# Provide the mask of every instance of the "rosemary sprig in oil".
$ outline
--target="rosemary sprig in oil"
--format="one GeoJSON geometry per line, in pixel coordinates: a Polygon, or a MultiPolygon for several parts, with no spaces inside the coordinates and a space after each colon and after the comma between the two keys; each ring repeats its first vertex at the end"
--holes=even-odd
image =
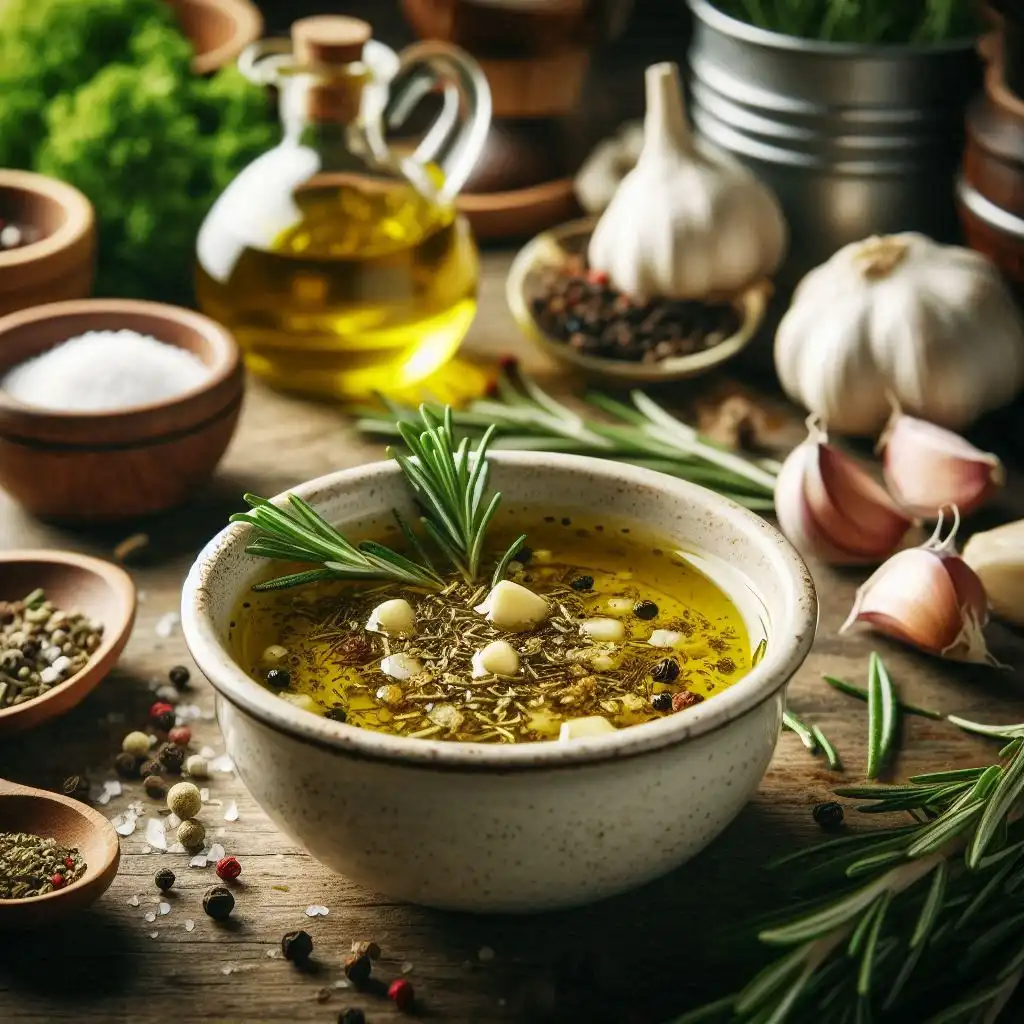
{"type": "MultiPolygon", "coordinates": [[[[488,492],[489,466],[486,453],[495,429],[486,430],[474,450],[468,437],[456,446],[451,408],[439,412],[420,407],[421,430],[404,420],[395,426],[414,457],[388,450],[398,463],[423,513],[419,520],[427,534],[467,583],[476,583],[488,527],[502,497],[488,492]]],[[[245,494],[250,511],[231,515],[231,522],[244,522],[255,528],[256,536],[246,549],[249,553],[270,559],[313,564],[320,567],[282,576],[258,585],[255,589],[278,589],[334,579],[380,579],[440,591],[446,583],[432,563],[423,543],[396,511],[395,515],[414,557],[408,557],[384,545],[367,540],[354,545],[297,495],[288,495],[289,507],[279,507],[257,495],[245,494]]],[[[526,535],[519,537],[498,561],[492,580],[498,582],[526,535]]]]}
{"type": "MultiPolygon", "coordinates": [[[[452,423],[464,436],[481,436],[486,430],[495,432],[494,448],[578,453],[639,465],[702,484],[754,510],[770,510],[778,463],[769,459],[750,458],[709,441],[638,390],[631,393],[631,406],[595,392],[585,397],[586,406],[604,415],[602,420],[583,417],[547,393],[513,363],[502,367],[497,380],[495,396],[472,401],[466,409],[452,413],[452,423]]],[[[402,437],[400,423],[415,420],[416,410],[382,398],[385,408],[360,408],[356,426],[365,433],[379,436],[402,437]]],[[[428,406],[437,415],[440,409],[428,406]]]]}

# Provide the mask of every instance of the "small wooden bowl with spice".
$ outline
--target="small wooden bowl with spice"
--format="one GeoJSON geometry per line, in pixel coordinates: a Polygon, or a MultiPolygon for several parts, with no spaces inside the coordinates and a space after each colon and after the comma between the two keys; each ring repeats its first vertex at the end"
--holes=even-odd
{"type": "Polygon", "coordinates": [[[757,282],[736,296],[711,297],[708,301],[643,301],[626,296],[610,287],[603,276],[586,270],[586,250],[596,219],[586,218],[562,224],[535,237],[515,257],[506,280],[506,299],[514,318],[523,331],[552,357],[583,372],[586,377],[613,385],[631,386],[680,380],[704,374],[737,355],[754,338],[763,321],[772,289],[768,281],[757,282]]]}
{"type": "Polygon", "coordinates": [[[100,299],[45,305],[0,318],[0,486],[31,513],[49,520],[84,522],[117,521],[162,511],[186,501],[211,475],[234,433],[242,402],[244,379],[238,347],[230,332],[212,320],[188,309],[148,302],[100,299]]]}
{"type": "Polygon", "coordinates": [[[74,798],[14,784],[0,778],[0,893],[18,891],[18,896],[0,896],[0,929],[7,930],[49,925],[68,914],[90,905],[106,891],[116,874],[120,856],[118,837],[110,822],[101,814],[74,798]]]}
{"type": "Polygon", "coordinates": [[[196,52],[192,62],[193,71],[201,75],[209,74],[234,61],[246,46],[259,39],[263,32],[263,18],[257,6],[248,0],[166,0],[174,10],[182,31],[193,44],[196,52]]]}
{"type": "Polygon", "coordinates": [[[68,184],[45,176],[22,171],[0,169],[0,315],[48,302],[87,297],[91,290],[95,272],[96,228],[93,208],[86,196],[68,184]]]}
{"type": "Polygon", "coordinates": [[[31,729],[67,711],[83,700],[114,667],[130,636],[136,609],[136,592],[130,576],[115,564],[77,553],[52,550],[0,553],[0,736],[31,729]]]}

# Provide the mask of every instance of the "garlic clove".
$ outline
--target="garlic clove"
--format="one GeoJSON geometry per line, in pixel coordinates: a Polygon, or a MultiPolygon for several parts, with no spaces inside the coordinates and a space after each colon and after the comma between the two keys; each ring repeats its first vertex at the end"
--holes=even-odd
{"type": "Polygon", "coordinates": [[[662,629],[656,629],[652,633],[648,640],[648,644],[652,646],[666,648],[678,648],[684,644],[686,639],[683,633],[677,631],[662,629]]]}
{"type": "Polygon", "coordinates": [[[380,633],[390,637],[411,637],[415,635],[416,629],[416,620],[414,611],[409,602],[403,599],[390,599],[376,606],[371,612],[365,627],[367,631],[380,633]]]}
{"type": "Polygon", "coordinates": [[[912,519],[897,507],[882,487],[850,457],[827,442],[827,436],[812,418],[808,422],[809,436],[786,457],[776,482],[774,501],[780,529],[802,554],[835,565],[869,564],[882,561],[899,547],[913,523],[912,519]]]}
{"type": "Polygon", "coordinates": [[[1024,625],[1024,518],[971,537],[964,549],[963,561],[976,573],[984,587],[994,613],[999,617],[1018,626],[1024,625]]]}
{"type": "Polygon", "coordinates": [[[559,733],[559,740],[563,741],[591,737],[609,733],[616,731],[616,727],[606,718],[602,716],[590,716],[581,718],[567,720],[562,722],[559,733]]]}
{"type": "Polygon", "coordinates": [[[483,603],[475,607],[475,611],[482,615],[497,628],[512,632],[519,632],[530,629],[546,620],[549,610],[546,600],[523,586],[508,580],[501,580],[489,593],[483,603]]]}
{"type": "Polygon", "coordinates": [[[1006,482],[1003,466],[995,455],[983,451],[951,431],[903,413],[897,407],[882,436],[878,448],[882,455],[886,484],[898,503],[922,516],[935,517],[940,509],[956,506],[962,515],[967,515],[983,505],[1006,482]]]}
{"type": "Polygon", "coordinates": [[[981,580],[956,552],[955,541],[958,519],[946,540],[938,540],[942,522],[941,517],[936,531],[925,545],[897,553],[884,563],[857,591],[853,607],[839,633],[845,632],[857,623],[866,623],[879,632],[929,653],[953,660],[993,665],[999,665],[988,650],[983,631],[988,619],[988,602],[981,580]]]}
{"type": "Polygon", "coordinates": [[[422,661],[415,657],[401,652],[382,658],[380,668],[383,673],[394,679],[401,680],[409,679],[423,671],[422,661]]]}
{"type": "Polygon", "coordinates": [[[520,661],[518,653],[506,640],[496,640],[474,653],[472,660],[472,678],[480,678],[491,675],[510,677],[514,676],[519,672],[520,661]]]}
{"type": "Polygon", "coordinates": [[[622,621],[614,618],[593,618],[582,622],[580,627],[583,633],[596,642],[603,643],[616,643],[625,640],[625,627],[622,621]]]}

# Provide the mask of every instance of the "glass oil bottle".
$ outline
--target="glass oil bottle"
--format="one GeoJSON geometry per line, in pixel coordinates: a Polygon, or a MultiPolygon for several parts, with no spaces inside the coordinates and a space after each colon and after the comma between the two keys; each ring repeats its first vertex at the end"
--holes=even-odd
{"type": "Polygon", "coordinates": [[[479,154],[490,120],[490,96],[485,78],[471,59],[446,44],[424,42],[398,56],[370,38],[370,25],[349,17],[321,16],[295,22],[290,55],[285,40],[262,43],[241,62],[244,72],[278,86],[284,140],[244,169],[213,206],[198,236],[197,297],[202,310],[234,331],[252,371],[282,389],[347,399],[406,388],[429,376],[453,357],[475,316],[479,256],[467,222],[456,211],[453,200],[479,154]],[[426,93],[441,86],[445,101],[441,116],[414,153],[402,155],[384,143],[384,124],[399,123],[426,93]]]}

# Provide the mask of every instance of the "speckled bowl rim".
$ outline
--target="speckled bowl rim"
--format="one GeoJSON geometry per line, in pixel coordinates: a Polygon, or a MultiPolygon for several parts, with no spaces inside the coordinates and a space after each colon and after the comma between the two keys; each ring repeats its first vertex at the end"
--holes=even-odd
{"type": "MultiPolygon", "coordinates": [[[[707,734],[747,714],[785,686],[810,652],[817,623],[818,607],[813,581],[805,563],[777,529],[750,511],[708,489],[649,470],[577,455],[500,451],[488,457],[505,468],[602,477],[638,489],[653,489],[715,515],[724,529],[758,544],[789,596],[772,630],[773,640],[761,662],[727,691],[687,711],[610,734],[563,743],[553,742],[500,746],[396,737],[332,721],[306,712],[284,701],[251,679],[233,660],[217,632],[212,613],[211,580],[225,551],[243,543],[250,526],[233,523],[219,533],[201,550],[183,585],[181,616],[184,638],[196,663],[222,697],[266,726],[299,740],[349,756],[443,769],[503,771],[557,768],[612,761],[660,750],[707,734]]],[[[326,475],[290,489],[315,507],[326,491],[344,487],[370,490],[401,471],[389,460],[326,475]]],[[[285,494],[272,500],[283,503],[285,494]]]]}

